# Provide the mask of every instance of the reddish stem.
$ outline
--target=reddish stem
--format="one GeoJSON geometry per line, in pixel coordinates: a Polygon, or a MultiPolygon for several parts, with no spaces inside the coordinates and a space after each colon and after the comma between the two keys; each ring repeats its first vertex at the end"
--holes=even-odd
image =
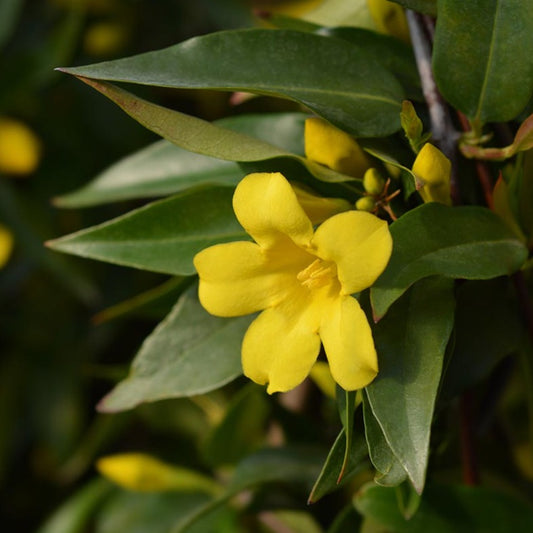
{"type": "Polygon", "coordinates": [[[479,470],[474,448],[474,438],[472,428],[472,397],[471,393],[467,391],[460,397],[460,438],[461,446],[462,468],[463,481],[465,485],[474,486],[479,484],[479,470]]]}

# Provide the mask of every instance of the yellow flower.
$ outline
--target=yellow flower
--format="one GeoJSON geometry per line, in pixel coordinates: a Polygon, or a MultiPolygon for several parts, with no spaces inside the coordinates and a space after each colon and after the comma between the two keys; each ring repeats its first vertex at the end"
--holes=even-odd
{"type": "Polygon", "coordinates": [[[410,42],[410,35],[407,22],[403,8],[399,5],[387,0],[367,0],[368,8],[378,30],[383,33],[393,36],[409,44],[410,42]]]}
{"type": "Polygon", "coordinates": [[[304,133],[305,143],[305,153],[307,158],[326,166],[341,173],[360,178],[370,166],[370,162],[365,153],[358,144],[352,137],[343,131],[333,126],[323,119],[314,117],[306,120],[304,133]]]}
{"type": "Polygon", "coordinates": [[[0,268],[2,268],[7,262],[11,254],[13,247],[13,236],[11,232],[7,228],[0,224],[0,268]]]}
{"type": "Polygon", "coordinates": [[[422,186],[419,191],[424,202],[436,202],[451,206],[450,185],[451,162],[441,151],[429,143],[426,143],[419,153],[413,165],[412,170],[415,175],[420,181],[422,186]]]}
{"type": "Polygon", "coordinates": [[[41,145],[38,139],[32,131],[24,124],[16,120],[5,118],[0,118],[0,173],[3,173],[22,176],[34,172],[38,165],[41,153],[41,145]]]}
{"type": "Polygon", "coordinates": [[[200,276],[199,295],[201,303],[212,314],[229,318],[264,310],[251,324],[244,337],[242,347],[242,362],[244,374],[259,384],[268,384],[268,392],[287,391],[297,386],[309,373],[323,344],[333,378],[345,390],[359,389],[369,384],[378,373],[377,359],[370,326],[357,300],[350,295],[370,287],[385,268],[392,250],[392,241],[386,222],[366,212],[348,211],[336,215],[323,222],[314,232],[312,223],[300,204],[289,182],[279,173],[257,173],[246,176],[236,188],[233,200],[234,211],[239,221],[255,242],[237,242],[215,245],[197,254],[193,262],[200,276]]]}

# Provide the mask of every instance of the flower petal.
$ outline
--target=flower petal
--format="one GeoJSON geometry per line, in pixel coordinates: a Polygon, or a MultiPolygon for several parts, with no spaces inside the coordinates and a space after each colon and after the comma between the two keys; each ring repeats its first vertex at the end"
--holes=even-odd
{"type": "MultiPolygon", "coordinates": [[[[286,303],[274,308],[267,309],[253,321],[245,335],[242,347],[242,361],[244,374],[254,381],[260,384],[268,384],[267,393],[288,391],[301,383],[309,373],[320,351],[320,339],[318,334],[319,318],[311,308],[300,301],[295,304],[290,298],[286,303]]],[[[318,312],[318,307],[313,310],[318,312]]]]}
{"type": "Polygon", "coordinates": [[[347,200],[340,198],[329,198],[316,195],[302,185],[293,182],[291,185],[297,197],[298,201],[314,226],[323,222],[330,217],[342,212],[350,210],[353,206],[347,200]]]}
{"type": "Polygon", "coordinates": [[[349,211],[335,216],[325,221],[317,230],[312,242],[321,258],[335,262],[338,270],[338,277],[342,287],[342,294],[353,294],[371,286],[383,271],[388,263],[392,250],[392,239],[386,222],[369,213],[361,211],[349,211]]]}
{"type": "Polygon", "coordinates": [[[354,390],[363,388],[371,382],[378,372],[377,357],[370,327],[367,318],[354,297],[345,296],[336,300],[324,316],[319,332],[329,363],[332,376],[339,385],[346,390],[354,390]]]}
{"type": "Polygon", "coordinates": [[[268,248],[288,238],[300,246],[308,246],[313,233],[311,222],[298,201],[296,195],[291,186],[281,173],[255,173],[247,176],[237,186],[233,199],[233,208],[240,223],[259,245],[268,248]]]}
{"type": "Polygon", "coordinates": [[[193,260],[200,278],[199,291],[199,299],[204,308],[212,314],[225,317],[245,315],[275,305],[284,299],[290,287],[296,283],[295,273],[288,268],[286,258],[280,253],[275,254],[269,253],[254,243],[241,241],[212,246],[198,253],[193,260]]]}
{"type": "Polygon", "coordinates": [[[447,205],[451,205],[450,188],[451,161],[438,149],[429,143],[426,143],[417,156],[412,168],[414,174],[423,181],[424,184],[419,192],[424,202],[438,202],[447,205]]]}

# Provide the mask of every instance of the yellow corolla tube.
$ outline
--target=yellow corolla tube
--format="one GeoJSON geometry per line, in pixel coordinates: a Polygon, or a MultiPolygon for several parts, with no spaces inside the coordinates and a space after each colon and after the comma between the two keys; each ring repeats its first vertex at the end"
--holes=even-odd
{"type": "Polygon", "coordinates": [[[246,332],[242,346],[242,362],[244,374],[259,384],[268,384],[267,392],[288,391],[301,383],[310,372],[323,345],[334,381],[347,390],[360,389],[369,384],[378,372],[377,356],[369,323],[357,300],[351,296],[371,286],[386,267],[392,251],[392,239],[386,222],[369,213],[360,211],[345,211],[329,218],[314,231],[312,222],[306,214],[289,182],[279,173],[257,173],[246,176],[237,186],[233,200],[233,207],[238,220],[255,242],[244,241],[215,245],[195,255],[194,263],[200,277],[199,292],[200,303],[212,314],[225,317],[237,316],[262,311],[246,332]]]}
{"type": "Polygon", "coordinates": [[[451,162],[439,149],[427,142],[419,153],[413,165],[412,170],[421,185],[419,192],[424,202],[436,202],[448,205],[452,204],[450,190],[451,162]]]}
{"type": "Polygon", "coordinates": [[[9,175],[22,176],[33,173],[39,164],[41,152],[41,143],[34,133],[27,126],[21,122],[13,119],[0,117],[0,172],[9,175]]]}
{"type": "Polygon", "coordinates": [[[0,268],[3,268],[9,259],[11,255],[14,243],[13,234],[4,226],[0,224],[0,268]]]}
{"type": "Polygon", "coordinates": [[[306,120],[304,133],[305,139],[305,153],[307,158],[319,163],[339,172],[358,178],[362,178],[365,172],[370,166],[370,161],[355,139],[343,131],[337,128],[321,118],[315,117],[306,120]]]}

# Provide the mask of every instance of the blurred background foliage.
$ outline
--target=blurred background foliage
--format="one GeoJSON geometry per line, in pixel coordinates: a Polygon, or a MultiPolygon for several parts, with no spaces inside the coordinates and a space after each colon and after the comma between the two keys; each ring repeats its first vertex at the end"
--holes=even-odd
{"type": "MultiPolygon", "coordinates": [[[[107,219],[127,210],[123,204],[79,211],[54,209],[52,198],[77,188],[114,161],[153,141],[155,137],[97,94],[53,69],[58,66],[89,63],[164,47],[196,35],[231,27],[240,27],[252,24],[250,5],[236,1],[200,0],[193,2],[174,0],[1,0],[0,11],[0,257],[3,267],[0,271],[0,479],[2,528],[29,532],[90,477],[94,455],[126,449],[148,449],[163,455],[170,450],[195,464],[197,451],[191,443],[206,430],[205,409],[186,401],[151,408],[122,415],[97,415],[94,406],[116,380],[124,376],[132,356],[157,319],[162,318],[173,304],[172,300],[147,309],[144,314],[97,325],[91,320],[97,312],[165,281],[162,276],[59,256],[42,246],[46,240],[107,219]]],[[[160,92],[152,98],[168,105],[210,120],[232,113],[226,95],[160,92]]]]}

